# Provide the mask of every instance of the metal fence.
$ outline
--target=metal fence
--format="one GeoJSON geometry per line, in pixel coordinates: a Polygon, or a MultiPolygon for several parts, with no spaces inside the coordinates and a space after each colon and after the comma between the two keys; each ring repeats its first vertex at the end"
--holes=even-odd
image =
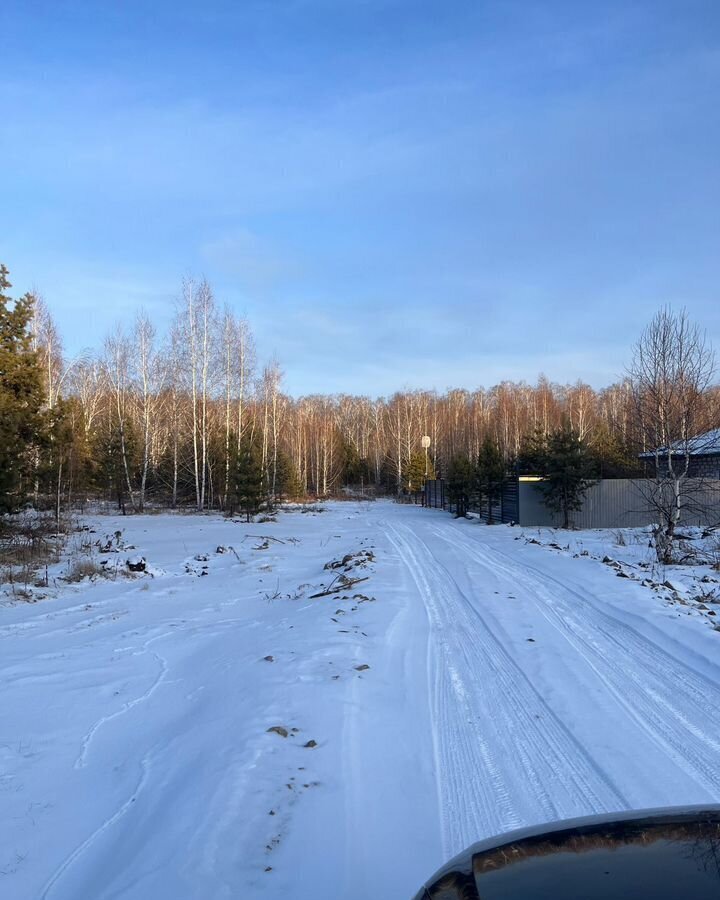
{"type": "MultiPolygon", "coordinates": [[[[651,524],[658,519],[649,498],[652,481],[639,479],[603,479],[590,487],[586,493],[581,510],[570,514],[570,520],[573,527],[582,528],[608,528],[637,527],[651,524]]],[[[681,512],[680,525],[712,526],[720,523],[720,481],[689,479],[684,483],[685,499],[681,512]]],[[[562,514],[554,513],[544,505],[542,490],[538,483],[519,481],[519,523],[523,525],[545,525],[558,526],[562,524],[562,514]]]]}
{"type": "Polygon", "coordinates": [[[425,482],[425,506],[444,509],[446,508],[446,501],[445,480],[429,480],[425,482]]]}
{"type": "MultiPolygon", "coordinates": [[[[499,494],[492,507],[492,518],[494,522],[517,522],[519,496],[517,479],[509,479],[503,485],[499,494]]],[[[424,505],[433,508],[445,509],[451,512],[455,512],[455,504],[448,499],[446,483],[444,480],[430,480],[425,483],[424,496],[424,505]]],[[[488,519],[488,506],[486,502],[481,504],[476,496],[470,499],[467,510],[480,515],[483,519],[488,519]]]]}
{"type": "MultiPolygon", "coordinates": [[[[603,479],[592,485],[585,494],[582,509],[570,515],[571,526],[578,528],[607,528],[638,527],[651,524],[658,518],[648,498],[652,481],[640,479],[603,479]]],[[[498,522],[515,522],[524,526],[562,526],[562,514],[552,512],[543,502],[543,494],[539,483],[520,480],[513,478],[505,482],[499,503],[493,505],[493,521],[498,522]]],[[[720,526],[720,482],[701,479],[688,479],[684,485],[685,496],[680,521],[680,525],[720,526]]],[[[454,505],[448,500],[445,481],[427,481],[425,488],[425,505],[454,511],[454,505]]],[[[475,498],[467,508],[487,519],[487,503],[480,504],[475,498]]]]}

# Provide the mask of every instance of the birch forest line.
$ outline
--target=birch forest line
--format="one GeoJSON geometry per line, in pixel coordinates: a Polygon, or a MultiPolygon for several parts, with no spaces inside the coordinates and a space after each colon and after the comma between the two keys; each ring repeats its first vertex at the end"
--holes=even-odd
{"type": "MultiPolygon", "coordinates": [[[[604,475],[625,474],[636,466],[638,447],[632,392],[628,379],[597,390],[585,383],[553,384],[540,374],[535,384],[505,381],[487,388],[454,388],[443,391],[401,390],[388,397],[337,394],[291,397],[283,389],[282,361],[274,360],[260,367],[251,323],[218,302],[208,281],[186,279],[181,286],[175,317],[167,333],[160,333],[145,311],[112,330],[99,348],[68,359],[50,307],[39,297],[27,294],[29,351],[34,355],[39,374],[43,433],[35,443],[17,491],[37,505],[74,506],[93,498],[112,502],[122,509],[141,511],[150,505],[231,510],[238,491],[238,478],[257,482],[254,490],[270,498],[325,496],[347,492],[396,494],[420,489],[425,474],[442,475],[457,457],[475,460],[489,438],[511,469],[531,435],[547,434],[567,423],[590,450],[604,475]],[[421,439],[430,436],[427,462],[421,439]]],[[[707,395],[707,404],[718,406],[716,387],[707,395]]],[[[482,360],[478,358],[478,381],[482,380],[482,360]]]]}

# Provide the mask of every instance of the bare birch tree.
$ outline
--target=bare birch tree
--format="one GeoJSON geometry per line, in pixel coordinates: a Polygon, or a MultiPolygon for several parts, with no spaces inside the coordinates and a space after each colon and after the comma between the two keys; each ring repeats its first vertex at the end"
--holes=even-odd
{"type": "Polygon", "coordinates": [[[655,531],[655,544],[658,561],[666,564],[672,561],[673,539],[683,509],[692,499],[694,485],[687,484],[692,454],[698,451],[697,440],[708,427],[705,395],[715,372],[714,354],[703,333],[697,325],[691,322],[685,310],[677,313],[666,307],[657,313],[636,344],[628,375],[632,389],[640,440],[647,447],[654,463],[654,477],[647,482],[644,492],[658,519],[655,531]]]}
{"type": "Polygon", "coordinates": [[[231,442],[234,394],[237,389],[236,372],[234,361],[236,345],[237,324],[234,316],[226,305],[223,315],[221,329],[221,359],[224,401],[224,480],[221,504],[223,509],[227,507],[230,485],[231,459],[231,442]]]}
{"type": "Polygon", "coordinates": [[[112,393],[114,415],[118,433],[121,462],[132,507],[136,508],[135,493],[133,487],[128,456],[127,426],[128,420],[129,371],[130,348],[129,341],[118,325],[113,333],[107,337],[105,343],[104,368],[112,393]]]}
{"type": "Polygon", "coordinates": [[[190,277],[183,280],[181,306],[177,323],[182,339],[182,348],[184,359],[182,370],[189,390],[191,406],[194,480],[197,510],[203,510],[206,506],[206,496],[208,485],[208,458],[210,415],[210,404],[215,380],[216,360],[216,308],[212,290],[206,279],[196,284],[190,277]]]}
{"type": "Polygon", "coordinates": [[[262,464],[266,489],[274,497],[277,487],[278,456],[280,431],[284,407],[280,391],[282,372],[277,361],[273,360],[264,368],[261,386],[262,408],[262,464]]]}
{"type": "Polygon", "coordinates": [[[177,506],[180,469],[180,442],[185,423],[183,416],[183,411],[185,396],[182,385],[182,372],[185,359],[185,349],[183,345],[183,331],[176,320],[171,329],[166,356],[165,368],[167,391],[167,424],[172,465],[171,476],[171,505],[174,510],[177,506]]]}
{"type": "Polygon", "coordinates": [[[142,459],[140,481],[138,492],[138,507],[140,511],[144,510],[145,504],[147,480],[150,463],[152,442],[165,374],[164,367],[155,342],[155,329],[144,311],[140,311],[136,317],[133,338],[135,353],[133,357],[133,369],[135,377],[134,393],[137,399],[140,427],[142,435],[142,459]]]}
{"type": "Polygon", "coordinates": [[[44,375],[44,392],[48,408],[53,409],[57,404],[62,386],[72,366],[66,365],[63,354],[62,342],[55,322],[43,298],[39,294],[34,294],[32,330],[32,346],[38,356],[44,375]]]}

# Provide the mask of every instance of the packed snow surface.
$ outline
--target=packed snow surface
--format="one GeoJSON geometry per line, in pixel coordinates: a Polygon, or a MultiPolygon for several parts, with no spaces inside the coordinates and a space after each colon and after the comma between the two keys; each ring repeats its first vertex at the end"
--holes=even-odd
{"type": "Polygon", "coordinates": [[[153,516],[86,520],[99,540],[122,529],[118,561],[142,556],[146,572],[103,579],[58,588],[49,600],[0,606],[0,895],[7,900],[279,898],[342,900],[409,898],[439,864],[478,839],[528,824],[593,813],[720,800],[720,632],[594,558],[557,553],[519,539],[518,529],[459,521],[440,511],[379,502],[328,504],[323,512],[282,512],[277,521],[249,525],[211,516],[153,516]]]}

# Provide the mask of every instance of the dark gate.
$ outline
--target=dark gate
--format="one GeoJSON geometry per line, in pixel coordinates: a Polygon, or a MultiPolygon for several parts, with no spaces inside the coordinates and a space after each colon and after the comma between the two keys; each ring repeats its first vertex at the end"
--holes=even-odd
{"type": "Polygon", "coordinates": [[[512,478],[504,482],[501,490],[500,519],[502,523],[519,522],[519,483],[517,478],[512,478]]]}
{"type": "Polygon", "coordinates": [[[425,505],[429,507],[446,509],[445,484],[444,480],[437,480],[429,480],[425,482],[425,505]]]}

